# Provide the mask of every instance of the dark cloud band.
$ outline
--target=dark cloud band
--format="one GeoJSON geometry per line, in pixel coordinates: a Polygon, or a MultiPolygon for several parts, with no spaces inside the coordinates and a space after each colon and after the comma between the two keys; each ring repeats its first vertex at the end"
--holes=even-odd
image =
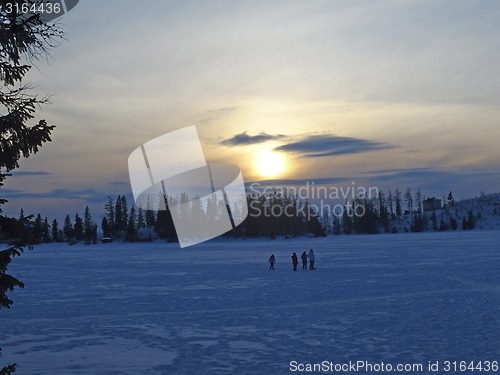
{"type": "Polygon", "coordinates": [[[275,148],[276,151],[298,154],[303,157],[310,158],[348,154],[365,153],[363,152],[375,151],[393,148],[394,146],[389,144],[367,140],[347,137],[341,137],[333,135],[310,135],[312,136],[307,136],[295,142],[289,143],[275,148]]]}
{"type": "Polygon", "coordinates": [[[252,136],[247,134],[247,132],[242,132],[244,133],[237,134],[230,138],[219,142],[223,145],[230,146],[247,145],[263,143],[269,141],[282,139],[286,136],[280,134],[276,135],[266,134],[268,133],[263,132],[257,135],[252,136]]]}

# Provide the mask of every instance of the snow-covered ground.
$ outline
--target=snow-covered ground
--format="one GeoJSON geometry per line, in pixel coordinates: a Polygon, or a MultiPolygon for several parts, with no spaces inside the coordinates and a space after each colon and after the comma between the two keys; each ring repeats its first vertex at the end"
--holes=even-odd
{"type": "Polygon", "coordinates": [[[0,310],[0,344],[4,352],[1,362],[18,362],[18,374],[121,374],[289,374],[300,363],[367,361],[373,364],[423,364],[423,370],[414,373],[459,373],[443,371],[444,361],[500,361],[500,231],[481,232],[400,234],[365,236],[339,236],[308,240],[242,241],[216,241],[185,249],[173,244],[109,244],[94,246],[56,244],[39,246],[15,259],[8,271],[26,282],[26,288],[9,294],[15,301],[12,310],[0,310]],[[292,272],[290,256],[294,250],[299,255],[311,247],[315,249],[317,270],[292,272]],[[277,256],[277,270],[268,271],[267,260],[272,252],[277,256]],[[428,361],[440,361],[440,372],[427,371],[428,361]]]}

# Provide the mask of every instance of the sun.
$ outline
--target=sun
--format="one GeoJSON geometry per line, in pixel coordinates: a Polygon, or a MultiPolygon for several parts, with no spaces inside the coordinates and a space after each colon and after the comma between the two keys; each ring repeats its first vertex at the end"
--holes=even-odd
{"type": "Polygon", "coordinates": [[[282,155],[278,153],[268,150],[262,150],[258,155],[256,162],[256,169],[259,174],[264,177],[269,178],[275,177],[283,173],[285,169],[285,162],[282,155]]]}

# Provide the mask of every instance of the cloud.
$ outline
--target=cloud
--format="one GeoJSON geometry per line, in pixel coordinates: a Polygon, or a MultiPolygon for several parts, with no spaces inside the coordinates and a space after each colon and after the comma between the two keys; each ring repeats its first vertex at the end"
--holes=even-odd
{"type": "Polygon", "coordinates": [[[24,176],[53,176],[54,174],[50,172],[42,171],[14,171],[9,173],[13,174],[11,175],[14,176],[19,176],[17,177],[24,176]]]}
{"type": "Polygon", "coordinates": [[[476,168],[464,170],[462,169],[451,169],[445,170],[433,168],[409,168],[407,169],[388,169],[374,170],[369,172],[370,175],[375,175],[377,179],[382,179],[393,180],[399,178],[422,179],[420,180],[428,179],[432,177],[453,178],[453,177],[460,178],[487,177],[500,175],[498,171],[480,169],[476,168]]]}
{"type": "Polygon", "coordinates": [[[351,154],[368,152],[394,148],[395,146],[389,144],[356,138],[335,136],[336,135],[309,135],[296,142],[285,144],[274,149],[277,151],[299,154],[303,157],[310,158],[330,156],[336,155],[351,154]]]}
{"type": "Polygon", "coordinates": [[[228,146],[248,145],[262,143],[269,141],[281,139],[285,137],[284,135],[280,134],[276,135],[272,135],[262,132],[260,134],[252,136],[253,135],[248,135],[246,131],[244,133],[237,134],[230,138],[222,141],[221,140],[220,144],[228,146]]]}
{"type": "Polygon", "coordinates": [[[112,181],[108,182],[108,185],[110,186],[123,187],[127,187],[127,189],[130,185],[130,183],[127,179],[126,181],[122,180],[114,180],[116,181],[112,181]]]}
{"type": "Polygon", "coordinates": [[[428,179],[431,177],[449,177],[457,175],[457,174],[450,171],[441,170],[433,168],[408,168],[406,169],[389,169],[371,170],[368,174],[373,176],[379,180],[394,180],[400,178],[420,180],[428,179]]]}
{"type": "Polygon", "coordinates": [[[10,200],[15,199],[53,199],[55,198],[67,200],[79,200],[90,203],[97,203],[104,202],[108,194],[93,188],[71,189],[60,188],[42,192],[31,192],[23,190],[7,189],[3,189],[2,191],[6,199],[10,200]]]}

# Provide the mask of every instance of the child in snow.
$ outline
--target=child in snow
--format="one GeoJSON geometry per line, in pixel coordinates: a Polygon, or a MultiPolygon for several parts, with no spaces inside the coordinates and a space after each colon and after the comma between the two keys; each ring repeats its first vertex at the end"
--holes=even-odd
{"type": "Polygon", "coordinates": [[[275,270],[275,264],[276,262],[274,254],[272,254],[271,257],[270,257],[268,262],[270,266],[270,270],[275,270]]]}
{"type": "Polygon", "coordinates": [[[293,266],[293,271],[297,271],[298,259],[296,253],[294,252],[291,257],[293,266]]]}
{"type": "Polygon", "coordinates": [[[306,251],[304,251],[301,256],[302,264],[303,268],[301,269],[306,270],[307,270],[307,259],[308,259],[306,251]]]}
{"type": "Polygon", "coordinates": [[[316,268],[314,267],[315,259],[315,255],[312,249],[310,249],[310,251],[308,255],[309,260],[310,264],[310,270],[315,270],[316,268]]]}

